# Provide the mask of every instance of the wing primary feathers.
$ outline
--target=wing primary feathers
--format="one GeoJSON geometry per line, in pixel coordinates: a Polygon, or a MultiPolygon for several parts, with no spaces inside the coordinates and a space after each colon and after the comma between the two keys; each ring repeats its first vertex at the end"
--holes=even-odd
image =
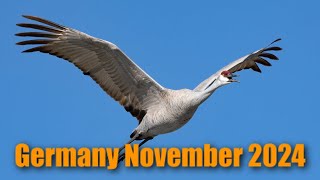
{"type": "Polygon", "coordinates": [[[34,16],[26,15],[21,15],[24,17],[28,19],[36,21],[52,26],[62,30],[65,29],[67,29],[63,26],[58,24],[44,19],[34,16]]]}
{"type": "Polygon", "coordinates": [[[268,53],[263,53],[259,54],[259,56],[266,57],[270,59],[277,60],[279,60],[278,57],[272,54],[268,53]]]}
{"type": "Polygon", "coordinates": [[[262,72],[258,65],[255,63],[251,66],[251,69],[257,72],[261,73],[262,72]]]}
{"type": "Polygon", "coordinates": [[[57,29],[55,29],[45,26],[37,24],[21,23],[15,25],[22,27],[29,28],[30,28],[34,29],[47,31],[50,32],[59,34],[63,32],[62,31],[57,29]]]}
{"type": "Polygon", "coordinates": [[[15,44],[20,45],[28,45],[43,44],[47,44],[53,41],[54,40],[46,39],[37,39],[35,40],[30,40],[22,41],[15,44]]]}
{"type": "Polygon", "coordinates": [[[279,38],[270,43],[267,47],[281,40],[281,38],[279,38]]]}
{"type": "Polygon", "coordinates": [[[270,48],[266,48],[262,51],[268,51],[272,50],[275,51],[279,51],[283,49],[279,47],[268,47],[270,48]]]}
{"type": "Polygon", "coordinates": [[[270,63],[266,60],[262,58],[258,57],[255,61],[256,62],[266,66],[272,66],[271,63],[270,63]]]}
{"type": "Polygon", "coordinates": [[[22,51],[22,53],[37,52],[35,51],[43,52],[47,52],[43,49],[45,49],[46,45],[42,46],[39,46],[32,48],[22,51]]]}
{"type": "Polygon", "coordinates": [[[46,33],[40,32],[22,32],[24,33],[19,33],[15,34],[16,36],[27,37],[39,37],[52,38],[56,38],[60,36],[61,35],[55,34],[46,33]]]}

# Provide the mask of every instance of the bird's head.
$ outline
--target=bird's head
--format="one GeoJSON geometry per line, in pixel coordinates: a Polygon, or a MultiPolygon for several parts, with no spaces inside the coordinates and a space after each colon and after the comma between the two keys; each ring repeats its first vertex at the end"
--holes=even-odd
{"type": "Polygon", "coordinates": [[[233,74],[229,71],[225,70],[226,71],[222,71],[219,77],[219,80],[224,84],[228,84],[234,82],[239,82],[238,80],[234,79],[233,78],[233,77],[237,77],[237,75],[233,74]]]}

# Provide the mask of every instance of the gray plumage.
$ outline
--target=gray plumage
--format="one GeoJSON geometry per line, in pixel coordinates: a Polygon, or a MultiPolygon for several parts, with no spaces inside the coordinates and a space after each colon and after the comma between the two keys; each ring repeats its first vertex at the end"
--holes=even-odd
{"type": "MultiPolygon", "coordinates": [[[[41,18],[33,16],[24,16],[25,18],[45,24],[20,23],[16,25],[26,28],[41,30],[44,32],[25,32],[16,34],[17,36],[28,37],[36,37],[41,39],[28,40],[17,43],[19,45],[39,45],[22,52],[38,52],[48,53],[64,59],[72,63],[81,70],[83,74],[88,75],[108,94],[117,101],[129,112],[138,119],[138,125],[131,134],[129,143],[135,140],[143,140],[140,146],[157,135],[171,132],[177,130],[190,120],[200,104],[204,101],[218,88],[222,86],[236,81],[233,73],[241,70],[250,68],[260,73],[261,71],[257,63],[267,66],[272,66],[265,58],[275,60],[279,59],[274,55],[267,52],[282,50],[278,47],[268,47],[272,44],[280,39],[275,40],[267,47],[245,56],[231,63],[220,70],[201,83],[193,90],[186,89],[178,90],[172,90],[163,87],[154,80],[138,66],[115,45],[110,42],[93,37],[74,29],[63,26],[41,18]]],[[[124,152],[119,159],[120,161],[124,159],[124,152]]]]}

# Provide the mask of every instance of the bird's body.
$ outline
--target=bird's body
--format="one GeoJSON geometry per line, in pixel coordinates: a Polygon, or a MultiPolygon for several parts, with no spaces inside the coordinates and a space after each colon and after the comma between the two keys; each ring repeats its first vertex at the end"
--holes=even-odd
{"type": "Polygon", "coordinates": [[[175,90],[165,89],[161,94],[162,98],[160,102],[155,105],[154,107],[150,108],[148,112],[141,122],[135,130],[137,132],[141,134],[141,139],[144,139],[148,137],[154,137],[160,134],[168,133],[174,131],[178,129],[184,125],[190,120],[197,109],[201,102],[203,97],[201,92],[197,92],[187,89],[175,90]]]}
{"type": "MultiPolygon", "coordinates": [[[[23,16],[29,19],[45,24],[46,25],[23,23],[17,25],[22,27],[45,31],[43,32],[27,32],[15,34],[18,36],[37,37],[41,39],[30,40],[19,42],[18,45],[40,45],[24,51],[25,52],[38,52],[48,53],[64,59],[72,63],[81,70],[84,74],[89,76],[108,94],[119,103],[138,120],[138,125],[131,134],[129,144],[136,140],[143,140],[139,146],[158,135],[168,133],[177,130],[187,123],[192,117],[201,103],[211,96],[214,91],[220,87],[238,81],[233,79],[233,73],[245,69],[251,69],[260,73],[261,71],[257,63],[267,66],[272,66],[265,58],[275,60],[279,60],[276,56],[267,52],[282,50],[278,47],[268,47],[272,44],[281,39],[277,39],[268,46],[241,58],[231,63],[212,75],[192,90],[188,89],[174,90],[163,87],[155,81],[118,48],[117,46],[110,42],[90,36],[77,30],[63,26],[41,18],[33,16],[23,16]]],[[[120,161],[124,159],[124,152],[119,159],[120,161]]]]}

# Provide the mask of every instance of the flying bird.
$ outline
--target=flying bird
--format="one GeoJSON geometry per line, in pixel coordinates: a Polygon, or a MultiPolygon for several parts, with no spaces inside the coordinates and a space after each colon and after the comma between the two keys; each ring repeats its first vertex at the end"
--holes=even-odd
{"type": "MultiPolygon", "coordinates": [[[[38,45],[22,52],[37,52],[48,53],[71,62],[82,71],[84,75],[88,75],[109,95],[123,106],[125,110],[131,113],[131,115],[137,119],[138,125],[130,135],[130,140],[125,144],[131,144],[133,141],[140,140],[139,147],[145,143],[158,135],[172,132],[180,128],[190,120],[200,105],[215,92],[218,88],[231,83],[237,82],[235,72],[245,69],[251,69],[257,72],[261,72],[257,63],[266,66],[272,66],[265,58],[273,60],[279,60],[276,56],[270,53],[270,51],[278,51],[282,48],[275,46],[270,46],[281,39],[274,41],[266,47],[238,59],[218,71],[202,82],[193,90],[189,89],[174,90],[163,87],[153,79],[137,65],[117,46],[111,42],[96,38],[74,29],[57,24],[39,17],[24,15],[22,16],[39,23],[21,23],[16,26],[38,30],[33,32],[24,32],[16,34],[16,36],[29,37],[36,37],[37,39],[18,42],[17,45],[38,45]]],[[[119,162],[125,159],[124,145],[120,149],[119,162]]]]}

